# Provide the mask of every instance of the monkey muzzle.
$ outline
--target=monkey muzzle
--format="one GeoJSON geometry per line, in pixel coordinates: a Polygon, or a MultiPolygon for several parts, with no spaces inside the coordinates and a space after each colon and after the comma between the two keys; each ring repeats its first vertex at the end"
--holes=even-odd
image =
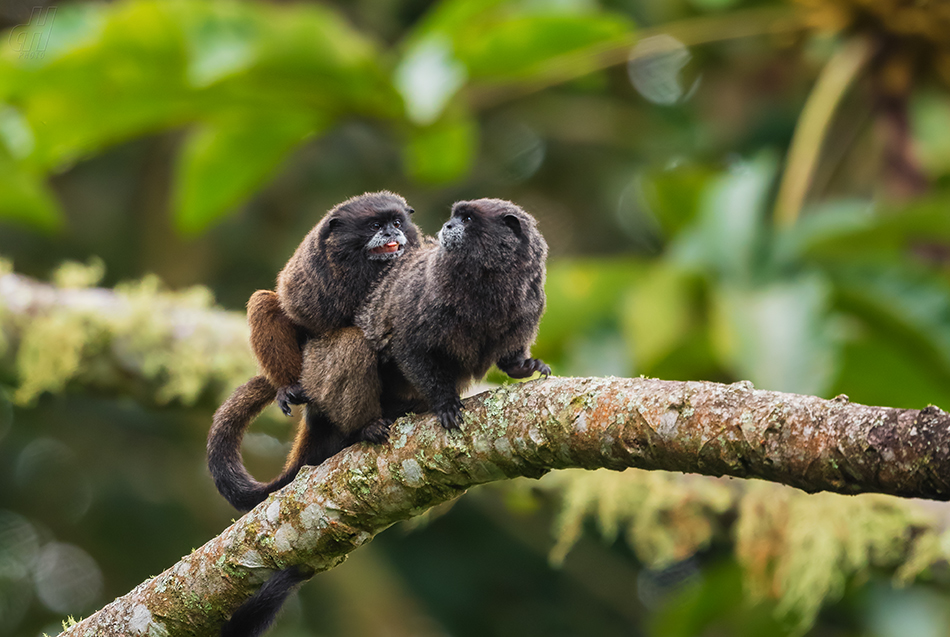
{"type": "Polygon", "coordinates": [[[461,245],[463,241],[464,228],[462,223],[456,219],[452,219],[445,223],[438,234],[438,238],[442,247],[448,250],[455,249],[461,245]]]}
{"type": "Polygon", "coordinates": [[[404,241],[401,242],[391,238],[390,240],[373,245],[372,240],[368,248],[368,254],[370,259],[377,260],[385,260],[395,258],[399,256],[403,253],[404,241]]]}
{"type": "Polygon", "coordinates": [[[394,253],[399,251],[401,247],[398,242],[393,241],[381,246],[374,248],[370,251],[373,254],[378,255],[389,254],[394,253]]]}

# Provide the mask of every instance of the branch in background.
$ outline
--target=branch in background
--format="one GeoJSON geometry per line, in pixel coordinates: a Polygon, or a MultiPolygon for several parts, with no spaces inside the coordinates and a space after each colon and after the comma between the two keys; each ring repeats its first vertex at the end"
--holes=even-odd
{"type": "Polygon", "coordinates": [[[539,477],[551,470],[569,467],[623,469],[630,467],[765,479],[813,491],[826,490],[844,493],[876,492],[944,500],[950,498],[950,416],[935,407],[907,410],[852,404],[843,396],[834,400],[753,389],[750,383],[723,384],[642,379],[556,378],[505,387],[467,400],[462,431],[442,431],[431,417],[412,416],[396,423],[387,446],[357,445],[317,467],[306,467],[291,484],[182,561],[63,633],[67,635],[211,635],[274,569],[303,564],[317,572],[332,568],[381,530],[464,493],[470,486],[520,476],[539,477]]]}
{"type": "Polygon", "coordinates": [[[730,12],[727,16],[709,15],[681,20],[638,31],[622,42],[608,46],[594,47],[549,60],[532,81],[483,83],[472,86],[468,91],[470,105],[478,109],[484,109],[580,78],[595,71],[630,62],[639,54],[631,49],[636,43],[658,35],[669,35],[687,47],[691,47],[743,38],[781,35],[803,31],[807,26],[803,13],[795,8],[782,6],[753,8],[730,12]]]}
{"type": "Polygon", "coordinates": [[[59,392],[72,382],[112,394],[128,393],[147,403],[180,401],[190,405],[208,390],[232,389],[257,372],[249,346],[244,314],[215,309],[210,291],[197,287],[174,293],[163,289],[155,276],[111,289],[75,286],[94,283],[101,274],[86,276],[97,267],[66,264],[57,275],[59,287],[0,270],[0,375],[17,378],[16,402],[28,405],[45,391],[59,392]]]}
{"type": "Polygon", "coordinates": [[[786,159],[786,164],[777,196],[774,215],[777,223],[785,227],[793,225],[798,218],[812,184],[832,120],[845,94],[871,60],[875,51],[875,43],[862,36],[855,36],[835,52],[825,66],[808,98],[798,121],[786,159]]]}

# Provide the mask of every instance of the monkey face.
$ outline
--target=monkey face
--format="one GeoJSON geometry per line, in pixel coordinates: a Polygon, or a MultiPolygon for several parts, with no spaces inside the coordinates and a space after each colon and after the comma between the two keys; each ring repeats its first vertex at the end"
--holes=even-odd
{"type": "Polygon", "coordinates": [[[388,260],[397,258],[404,253],[408,239],[402,228],[409,220],[404,220],[398,214],[388,219],[378,217],[371,222],[370,227],[375,232],[364,245],[369,260],[388,260]]]}
{"type": "Polygon", "coordinates": [[[493,267],[508,267],[533,255],[533,259],[546,254],[546,244],[537,229],[535,220],[517,205],[501,199],[477,199],[479,200],[457,202],[452,208],[452,216],[444,225],[438,235],[441,247],[448,252],[469,253],[493,267]]]}
{"type": "Polygon", "coordinates": [[[331,255],[331,261],[343,260],[364,259],[375,262],[386,262],[402,256],[407,248],[418,245],[418,231],[408,217],[414,212],[402,197],[386,191],[377,193],[367,193],[343,202],[329,213],[320,241],[331,255]]]}

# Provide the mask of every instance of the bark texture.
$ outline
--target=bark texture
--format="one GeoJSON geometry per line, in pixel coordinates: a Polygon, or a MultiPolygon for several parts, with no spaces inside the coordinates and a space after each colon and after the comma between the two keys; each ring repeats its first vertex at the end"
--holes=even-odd
{"type": "Polygon", "coordinates": [[[461,431],[445,431],[429,416],[413,416],[397,422],[387,445],[358,444],[317,467],[306,467],[296,480],[174,566],[66,631],[63,635],[214,635],[226,619],[274,569],[299,564],[319,572],[341,563],[350,552],[390,525],[462,494],[470,486],[518,476],[538,477],[553,469],[573,467],[622,469],[633,467],[765,479],[812,491],[825,490],[848,494],[871,492],[944,500],[950,499],[950,432],[947,414],[935,407],[909,411],[852,404],[843,395],[833,400],[753,389],[750,383],[725,384],[613,378],[553,378],[505,387],[467,400],[461,431]]]}

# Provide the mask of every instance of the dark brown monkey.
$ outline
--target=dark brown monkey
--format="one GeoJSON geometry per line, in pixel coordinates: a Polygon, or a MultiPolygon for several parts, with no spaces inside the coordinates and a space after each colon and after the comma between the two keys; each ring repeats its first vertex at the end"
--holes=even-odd
{"type": "MultiPolygon", "coordinates": [[[[351,328],[333,331],[306,343],[301,383],[319,416],[328,418],[338,437],[384,442],[391,422],[407,412],[433,410],[445,428],[458,428],[461,410],[460,391],[473,380],[482,377],[493,363],[513,378],[526,378],[537,372],[548,375],[551,368],[528,353],[544,308],[544,283],[547,246],[532,217],[511,202],[493,199],[457,203],[437,242],[406,256],[385,276],[355,320],[361,331],[351,328]]],[[[309,430],[326,430],[316,425],[309,430]]]]}
{"type": "MultiPolygon", "coordinates": [[[[547,248],[533,218],[513,203],[493,198],[455,203],[451,218],[439,232],[439,244],[419,249],[399,261],[376,288],[356,319],[366,338],[353,329],[336,330],[307,343],[301,382],[314,402],[308,405],[309,440],[296,445],[294,450],[318,443],[339,443],[365,422],[382,414],[386,437],[389,421],[411,409],[431,407],[445,429],[458,428],[461,417],[460,390],[473,379],[483,376],[493,363],[512,377],[523,378],[538,372],[549,376],[551,368],[529,354],[545,304],[544,285],[547,248]],[[327,428],[322,418],[335,407],[344,411],[334,415],[337,424],[327,428]],[[310,411],[309,406],[324,403],[324,409],[310,411]],[[359,415],[348,416],[347,408],[359,415]]],[[[256,637],[270,625],[289,593],[307,577],[294,567],[278,572],[236,612],[222,630],[221,637],[256,637]]]]}
{"type": "Polygon", "coordinates": [[[544,286],[547,246],[533,217],[511,202],[497,199],[481,199],[455,203],[450,220],[440,230],[438,247],[419,250],[398,263],[381,282],[355,320],[372,346],[378,351],[382,374],[384,412],[397,408],[400,400],[425,402],[446,429],[458,428],[461,416],[460,390],[473,380],[482,377],[493,363],[512,378],[526,378],[537,372],[549,376],[551,368],[529,354],[545,304],[544,286]],[[401,375],[413,390],[400,396],[406,385],[401,375]]]}
{"type": "MultiPolygon", "coordinates": [[[[245,430],[266,405],[277,398],[286,414],[290,411],[289,404],[307,401],[299,380],[302,363],[302,345],[328,332],[354,323],[354,315],[371,290],[397,258],[418,245],[419,234],[409,219],[412,210],[402,197],[389,192],[361,194],[336,206],[310,231],[280,274],[276,293],[262,290],[253,295],[248,305],[252,347],[264,372],[239,388],[216,412],[207,443],[209,469],[220,493],[239,510],[248,510],[291,480],[302,465],[319,463],[340,449],[343,440],[330,420],[315,407],[298,429],[294,449],[281,475],[269,483],[258,482],[245,470],[239,451],[245,430]]],[[[372,427],[366,431],[367,439],[379,439],[372,427]]]]}
{"type": "Polygon", "coordinates": [[[290,413],[289,403],[302,403],[302,397],[294,396],[301,369],[301,344],[309,337],[318,336],[334,329],[352,325],[354,316],[383,272],[407,250],[419,244],[419,234],[407,216],[413,212],[402,196],[386,191],[354,197],[334,207],[306,236],[278,276],[276,291],[261,290],[252,295],[248,305],[251,345],[264,374],[278,390],[278,400],[285,415],[290,413]]]}
{"type": "Polygon", "coordinates": [[[434,410],[444,428],[458,427],[461,408],[459,393],[470,381],[482,377],[493,363],[513,378],[525,378],[536,372],[550,374],[549,366],[528,354],[544,307],[545,260],[547,248],[533,218],[513,203],[494,198],[457,203],[437,242],[424,247],[405,257],[384,277],[355,320],[361,331],[351,328],[336,330],[306,343],[301,382],[313,405],[319,405],[321,415],[328,416],[341,435],[384,442],[391,421],[409,411],[434,410]]]}

